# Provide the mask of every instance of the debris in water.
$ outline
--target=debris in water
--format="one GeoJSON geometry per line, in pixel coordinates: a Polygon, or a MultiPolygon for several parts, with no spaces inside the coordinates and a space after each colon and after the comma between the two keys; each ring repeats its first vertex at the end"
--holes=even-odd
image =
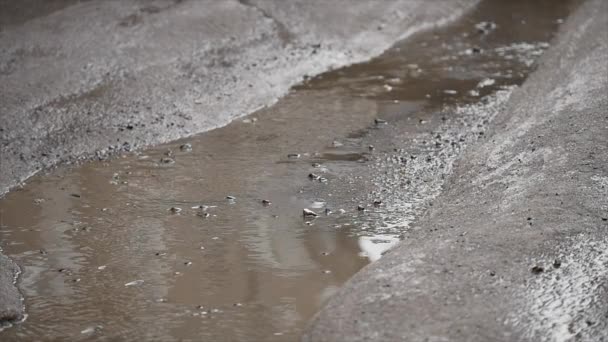
{"type": "Polygon", "coordinates": [[[75,193],[71,193],[73,194],[70,194],[70,196],[77,198],[81,198],[81,195],[75,193]]]}
{"type": "Polygon", "coordinates": [[[263,201],[262,199],[262,203],[264,206],[268,206],[271,205],[271,201],[264,199],[263,201]]]}
{"type": "Polygon", "coordinates": [[[484,79],[478,83],[477,88],[483,88],[487,86],[490,86],[495,84],[495,80],[490,78],[486,78],[484,79]]]}
{"type": "Polygon", "coordinates": [[[181,145],[180,148],[181,151],[188,152],[192,151],[192,145],[189,143],[188,143],[181,145]]]}
{"type": "Polygon", "coordinates": [[[477,23],[475,26],[475,27],[480,34],[487,34],[496,29],[498,27],[497,26],[494,22],[490,22],[482,21],[484,22],[477,23]]]}
{"type": "Polygon", "coordinates": [[[171,213],[176,214],[180,213],[182,210],[181,208],[177,207],[172,207],[168,209],[171,213]]]}
{"type": "Polygon", "coordinates": [[[365,211],[366,209],[364,206],[360,205],[358,205],[357,208],[358,211],[365,211]]]}
{"type": "Polygon", "coordinates": [[[231,195],[227,195],[229,196],[226,196],[226,199],[230,201],[235,201],[236,199],[236,197],[231,195]]]}
{"type": "Polygon", "coordinates": [[[81,334],[90,334],[98,332],[102,330],[103,328],[103,326],[99,325],[95,325],[97,326],[92,326],[85,329],[81,331],[81,334]]]}
{"type": "Polygon", "coordinates": [[[312,210],[304,208],[306,209],[303,209],[303,216],[306,217],[316,217],[319,215],[312,210]]]}
{"type": "Polygon", "coordinates": [[[168,149],[165,153],[166,156],[171,157],[174,155],[172,150],[170,149],[168,149]]]}
{"type": "Polygon", "coordinates": [[[244,305],[241,303],[237,303],[239,302],[235,303],[234,302],[233,306],[238,307],[240,307],[244,305]]]}
{"type": "Polygon", "coordinates": [[[187,266],[191,266],[192,264],[192,262],[191,261],[188,261],[184,262],[184,265],[187,266]]]}
{"type": "Polygon", "coordinates": [[[536,265],[537,266],[535,266],[531,268],[531,272],[534,274],[538,274],[543,273],[545,269],[544,268],[544,267],[536,265]]]}
{"type": "Polygon", "coordinates": [[[144,283],[144,280],[139,279],[141,280],[136,280],[129,282],[124,285],[125,287],[138,286],[144,283]]]}
{"type": "Polygon", "coordinates": [[[291,153],[286,156],[291,159],[296,159],[300,158],[301,155],[296,153],[291,153]]]}
{"type": "Polygon", "coordinates": [[[319,176],[318,181],[322,183],[327,183],[328,181],[328,179],[324,177],[320,177],[319,176]]]}
{"type": "Polygon", "coordinates": [[[324,211],[326,215],[330,215],[332,212],[332,210],[328,208],[325,208],[325,211],[324,211]]]}

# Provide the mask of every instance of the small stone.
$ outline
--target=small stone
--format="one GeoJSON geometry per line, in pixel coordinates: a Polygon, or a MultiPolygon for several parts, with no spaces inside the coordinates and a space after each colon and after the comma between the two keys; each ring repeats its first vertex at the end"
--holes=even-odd
{"type": "Polygon", "coordinates": [[[364,206],[360,205],[358,205],[357,208],[358,211],[365,211],[366,209],[364,206]]]}
{"type": "Polygon", "coordinates": [[[312,210],[304,208],[306,209],[303,209],[303,216],[306,217],[316,217],[319,215],[312,210]]]}
{"type": "Polygon", "coordinates": [[[378,206],[382,205],[383,202],[381,202],[383,201],[378,199],[373,202],[374,206],[378,206]]]}
{"type": "Polygon", "coordinates": [[[489,275],[493,277],[494,276],[496,275],[495,271],[491,271],[490,270],[489,275]]]}
{"type": "Polygon", "coordinates": [[[177,214],[181,212],[182,210],[181,208],[177,207],[172,207],[168,209],[170,210],[169,211],[173,214],[177,214]]]}
{"type": "Polygon", "coordinates": [[[184,152],[188,152],[192,151],[192,145],[189,143],[185,143],[187,144],[184,144],[180,146],[180,150],[184,152]]]}
{"type": "Polygon", "coordinates": [[[229,196],[226,196],[226,199],[230,201],[232,201],[236,200],[236,197],[231,195],[227,195],[229,196]]]}
{"type": "Polygon", "coordinates": [[[331,272],[331,270],[324,270],[323,273],[326,274],[330,274],[331,272]]]}
{"type": "Polygon", "coordinates": [[[300,158],[301,155],[296,153],[291,153],[286,156],[291,159],[296,159],[300,158]]]}
{"type": "Polygon", "coordinates": [[[81,334],[92,334],[101,331],[103,328],[104,327],[100,325],[96,325],[96,326],[89,327],[81,331],[81,334]]]}
{"type": "Polygon", "coordinates": [[[310,173],[308,176],[308,178],[310,178],[312,180],[318,180],[322,177],[314,173],[310,173]]]}
{"type": "Polygon", "coordinates": [[[241,303],[237,303],[239,302],[235,303],[234,302],[233,306],[238,307],[240,307],[244,305],[241,303]]]}
{"type": "Polygon", "coordinates": [[[346,213],[346,210],[342,209],[339,209],[339,213],[342,214],[346,213]]]}
{"type": "Polygon", "coordinates": [[[108,267],[105,265],[100,265],[102,266],[98,266],[97,269],[100,270],[104,270],[108,267]]]}
{"type": "Polygon", "coordinates": [[[322,165],[318,163],[314,163],[313,162],[312,167],[316,168],[320,168],[322,165]]]}
{"type": "Polygon", "coordinates": [[[264,206],[268,206],[271,205],[271,201],[264,199],[263,201],[262,199],[262,203],[264,206]]]}
{"type": "Polygon", "coordinates": [[[328,181],[328,179],[324,177],[320,177],[319,176],[318,181],[322,183],[327,183],[328,181]]]}
{"type": "Polygon", "coordinates": [[[553,267],[557,269],[558,268],[560,268],[562,263],[560,259],[555,259],[553,263],[553,267]]]}
{"type": "Polygon", "coordinates": [[[203,213],[199,213],[196,215],[203,217],[203,218],[207,218],[210,217],[210,213],[206,212],[201,212],[203,213]]]}
{"type": "Polygon", "coordinates": [[[80,282],[81,280],[81,278],[76,278],[72,280],[72,281],[76,283],[76,282],[80,282]]]}
{"type": "Polygon", "coordinates": [[[372,151],[375,149],[374,145],[369,145],[368,148],[371,152],[372,151]]]}
{"type": "Polygon", "coordinates": [[[342,143],[338,141],[333,141],[332,144],[333,147],[339,147],[343,146],[343,143],[342,143]]]}
{"type": "Polygon", "coordinates": [[[387,124],[387,121],[382,119],[376,118],[375,117],[374,122],[376,125],[383,124],[387,124]]]}
{"type": "Polygon", "coordinates": [[[169,157],[164,157],[160,159],[160,163],[163,164],[171,164],[175,163],[175,160],[169,157]]]}
{"type": "Polygon", "coordinates": [[[44,249],[40,249],[39,252],[41,255],[46,255],[48,254],[46,250],[44,249]]]}
{"type": "Polygon", "coordinates": [[[171,157],[174,155],[172,150],[170,149],[168,149],[165,153],[166,156],[171,157]]]}
{"type": "Polygon", "coordinates": [[[324,211],[326,215],[330,215],[332,212],[332,210],[328,208],[324,208],[326,209],[324,211]]]}
{"type": "Polygon", "coordinates": [[[535,266],[531,268],[531,272],[534,274],[539,274],[544,272],[544,267],[536,265],[537,266],[535,266]]]}
{"type": "Polygon", "coordinates": [[[191,261],[188,261],[184,262],[184,265],[187,266],[191,266],[192,264],[192,262],[191,261]]]}

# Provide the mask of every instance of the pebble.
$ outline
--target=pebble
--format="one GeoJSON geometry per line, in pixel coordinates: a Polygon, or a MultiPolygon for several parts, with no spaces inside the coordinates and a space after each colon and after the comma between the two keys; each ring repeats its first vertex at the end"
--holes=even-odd
{"type": "Polygon", "coordinates": [[[160,159],[160,163],[163,164],[171,164],[175,163],[175,160],[171,158],[167,157],[164,157],[160,159]]]}
{"type": "Polygon", "coordinates": [[[314,163],[313,162],[312,167],[316,168],[320,168],[322,165],[318,163],[314,163]]]}
{"type": "Polygon", "coordinates": [[[192,262],[191,261],[187,261],[183,263],[185,264],[184,265],[188,266],[192,265],[192,262]]]}
{"type": "Polygon", "coordinates": [[[324,270],[323,273],[326,274],[330,274],[331,272],[331,270],[324,270]]]}
{"type": "Polygon", "coordinates": [[[358,211],[365,211],[366,209],[364,206],[360,205],[358,205],[357,208],[358,211]]]}
{"type": "Polygon", "coordinates": [[[265,206],[267,206],[271,205],[271,202],[268,200],[264,200],[266,199],[262,200],[262,204],[265,206]]]}
{"type": "Polygon", "coordinates": [[[236,200],[236,197],[231,195],[227,195],[229,196],[226,196],[226,199],[230,201],[232,201],[236,200]]]}
{"type": "Polygon", "coordinates": [[[312,210],[304,208],[306,209],[303,209],[303,216],[306,217],[316,217],[319,215],[312,210]]]}
{"type": "Polygon", "coordinates": [[[181,208],[177,207],[171,207],[169,210],[171,213],[176,214],[180,213],[182,210],[181,208]]]}
{"type": "Polygon", "coordinates": [[[100,270],[104,270],[108,267],[105,265],[101,265],[100,267],[99,265],[97,269],[100,270]]]}
{"type": "Polygon", "coordinates": [[[531,268],[531,272],[534,274],[539,274],[544,272],[544,267],[536,265],[537,266],[535,266],[531,268]]]}
{"type": "Polygon", "coordinates": [[[81,334],[90,334],[101,331],[103,328],[103,326],[99,325],[95,326],[92,326],[85,329],[81,331],[81,334]]]}
{"type": "Polygon", "coordinates": [[[376,118],[375,117],[374,122],[376,125],[383,124],[387,124],[387,121],[382,119],[376,118]]]}
{"type": "Polygon", "coordinates": [[[328,208],[325,208],[325,213],[326,215],[330,215],[332,212],[332,210],[328,208]]]}
{"type": "Polygon", "coordinates": [[[374,150],[375,146],[374,148],[374,145],[369,145],[368,148],[370,151],[374,150]]]}
{"type": "Polygon", "coordinates": [[[557,259],[555,259],[553,263],[553,267],[556,268],[560,268],[562,263],[561,260],[557,259]]]}
{"type": "Polygon", "coordinates": [[[188,143],[181,145],[180,148],[181,151],[188,152],[192,151],[192,145],[189,143],[188,143]]]}
{"type": "Polygon", "coordinates": [[[314,173],[310,173],[308,176],[308,178],[310,178],[312,180],[318,180],[322,177],[314,173]]]}
{"type": "Polygon", "coordinates": [[[372,203],[376,206],[379,206],[383,203],[382,200],[376,200],[372,203]]]}
{"type": "Polygon", "coordinates": [[[287,155],[288,158],[293,159],[297,159],[301,157],[301,155],[296,153],[291,153],[287,155]]]}

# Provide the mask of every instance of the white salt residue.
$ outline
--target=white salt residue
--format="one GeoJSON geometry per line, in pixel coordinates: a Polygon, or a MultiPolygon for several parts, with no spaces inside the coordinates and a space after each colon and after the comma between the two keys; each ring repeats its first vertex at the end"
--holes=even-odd
{"type": "MultiPolygon", "coordinates": [[[[506,322],[523,329],[524,340],[544,342],[593,341],[602,341],[608,339],[608,322],[604,316],[607,305],[608,287],[608,238],[596,239],[586,234],[580,234],[560,248],[558,269],[554,266],[547,266],[547,272],[540,275],[527,286],[519,304],[520,311],[511,314],[506,322]]],[[[545,260],[545,265],[550,265],[556,261],[545,260]]]]}

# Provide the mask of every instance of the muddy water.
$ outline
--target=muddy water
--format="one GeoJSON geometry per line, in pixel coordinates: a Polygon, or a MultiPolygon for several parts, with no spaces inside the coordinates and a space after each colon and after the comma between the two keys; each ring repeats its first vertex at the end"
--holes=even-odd
{"type": "Polygon", "coordinates": [[[484,138],[483,132],[511,91],[511,86],[521,83],[574,3],[566,1],[486,1],[463,19],[443,29],[422,33],[398,45],[372,62],[342,69],[305,82],[276,104],[222,128],[185,140],[76,167],[64,167],[31,179],[26,186],[0,200],[2,249],[24,268],[19,284],[26,299],[28,320],[0,333],[1,340],[112,340],[295,341],[307,321],[348,278],[407,234],[411,224],[432,202],[465,145],[484,138]],[[313,220],[302,219],[302,208],[314,210],[321,215],[313,220]],[[497,24],[477,26],[483,20],[497,24]],[[179,148],[187,142],[193,150],[179,148]]]}

